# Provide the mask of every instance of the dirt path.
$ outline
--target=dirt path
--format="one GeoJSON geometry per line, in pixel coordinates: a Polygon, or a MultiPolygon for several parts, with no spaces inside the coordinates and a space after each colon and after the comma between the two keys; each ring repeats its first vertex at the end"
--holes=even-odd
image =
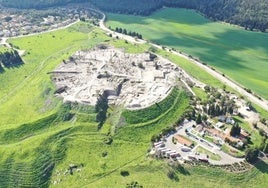
{"type": "MultiPolygon", "coordinates": [[[[252,103],[256,104],[267,111],[268,111],[268,101],[264,99],[261,100],[255,96],[253,94],[249,93],[243,89],[243,86],[239,85],[229,78],[224,77],[221,73],[218,72],[213,70],[209,67],[205,65],[198,61],[194,60],[190,58],[186,55],[179,53],[173,50],[168,50],[171,52],[176,55],[184,58],[190,61],[213,76],[214,77],[241,94],[242,95],[247,97],[252,103]]],[[[116,33],[119,37],[130,42],[135,43],[146,43],[147,41],[141,39],[137,40],[134,38],[130,36],[124,35],[120,33],[116,33]]],[[[116,34],[114,32],[105,26],[104,22],[106,18],[105,14],[99,11],[95,10],[96,11],[103,15],[103,17],[100,22],[100,28],[109,33],[114,34],[116,34]]],[[[155,47],[162,50],[162,46],[152,43],[148,43],[155,47]]]]}

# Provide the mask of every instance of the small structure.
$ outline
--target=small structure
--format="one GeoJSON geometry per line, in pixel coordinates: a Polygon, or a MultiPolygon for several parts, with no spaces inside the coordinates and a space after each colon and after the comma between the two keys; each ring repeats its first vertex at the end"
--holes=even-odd
{"type": "Polygon", "coordinates": [[[217,124],[216,122],[216,127],[219,128],[223,128],[224,127],[224,123],[220,122],[218,122],[217,124]]]}
{"type": "Polygon", "coordinates": [[[248,133],[243,129],[241,129],[240,136],[241,137],[246,139],[250,136],[249,133],[248,133]]]}
{"type": "Polygon", "coordinates": [[[185,146],[190,147],[193,145],[193,142],[187,139],[180,135],[175,135],[174,137],[177,141],[179,143],[185,146]]]}

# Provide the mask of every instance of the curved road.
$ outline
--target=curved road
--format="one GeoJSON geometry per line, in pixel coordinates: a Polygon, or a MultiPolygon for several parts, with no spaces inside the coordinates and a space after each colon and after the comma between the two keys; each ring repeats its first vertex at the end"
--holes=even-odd
{"type": "MultiPolygon", "coordinates": [[[[171,52],[176,55],[184,58],[190,61],[213,76],[214,77],[241,94],[242,95],[247,97],[251,102],[256,104],[261,107],[267,111],[268,111],[268,102],[265,98],[261,100],[252,94],[245,91],[243,87],[230,79],[225,77],[220,73],[211,69],[211,68],[205,65],[204,65],[200,62],[192,59],[187,56],[188,55],[181,54],[173,50],[168,50],[171,52]]],[[[116,33],[116,35],[123,39],[133,43],[147,43],[147,41],[140,39],[136,39],[130,36],[119,33],[116,33]]],[[[104,22],[106,18],[106,16],[103,12],[96,10],[95,11],[103,15],[103,17],[100,21],[100,28],[105,31],[111,34],[115,33],[113,31],[106,27],[104,22]]],[[[162,46],[149,42],[148,43],[157,48],[162,49],[162,46]]]]}

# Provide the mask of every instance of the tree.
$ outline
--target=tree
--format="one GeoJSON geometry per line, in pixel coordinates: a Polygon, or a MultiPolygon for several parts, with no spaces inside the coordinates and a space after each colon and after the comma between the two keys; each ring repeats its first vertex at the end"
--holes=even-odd
{"type": "Polygon", "coordinates": [[[206,93],[209,92],[210,92],[210,88],[207,84],[204,88],[204,89],[206,93]]]}
{"type": "Polygon", "coordinates": [[[142,188],[144,187],[137,182],[132,181],[130,184],[127,184],[126,188],[142,188]]]}
{"type": "Polygon", "coordinates": [[[2,63],[4,67],[9,68],[21,66],[24,62],[23,61],[16,50],[11,50],[13,51],[8,51],[0,53],[0,63],[2,63]]]}
{"type": "Polygon", "coordinates": [[[257,161],[259,153],[259,150],[256,148],[249,148],[246,152],[245,157],[246,161],[250,163],[253,163],[257,161]]]}
{"type": "Polygon", "coordinates": [[[241,128],[237,122],[232,126],[230,133],[231,136],[236,137],[234,136],[239,136],[241,131],[241,128]]]}
{"type": "Polygon", "coordinates": [[[208,117],[204,114],[202,117],[202,121],[207,121],[208,117]]]}
{"type": "Polygon", "coordinates": [[[85,22],[86,21],[85,17],[80,17],[80,21],[85,22]]]}
{"type": "Polygon", "coordinates": [[[219,105],[217,103],[215,110],[215,114],[216,116],[220,115],[221,110],[219,105]]]}
{"type": "Polygon", "coordinates": [[[195,119],[196,114],[195,109],[192,109],[191,119],[195,119]]]}
{"type": "Polygon", "coordinates": [[[259,132],[260,137],[261,136],[265,136],[266,134],[266,132],[262,129],[260,127],[259,132]]]}
{"type": "Polygon", "coordinates": [[[215,108],[214,104],[211,104],[209,108],[209,113],[210,111],[209,115],[215,116],[215,108]]]}
{"type": "Polygon", "coordinates": [[[201,114],[198,114],[197,118],[196,119],[196,124],[198,124],[202,123],[201,114]]]}

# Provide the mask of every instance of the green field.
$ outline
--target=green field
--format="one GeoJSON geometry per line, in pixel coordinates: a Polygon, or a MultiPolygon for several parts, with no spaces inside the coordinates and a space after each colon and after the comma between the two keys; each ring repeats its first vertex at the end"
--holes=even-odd
{"type": "Polygon", "coordinates": [[[159,44],[177,49],[198,58],[202,61],[213,66],[218,70],[224,73],[239,83],[248,88],[249,88],[267,99],[268,97],[268,76],[267,72],[268,68],[268,37],[267,33],[261,33],[245,31],[236,27],[221,23],[212,22],[191,10],[166,8],[159,11],[147,17],[115,14],[108,14],[108,18],[107,25],[114,29],[117,27],[125,28],[131,31],[135,31],[142,34],[143,38],[159,44]]]}
{"type": "MultiPolygon", "coordinates": [[[[86,23],[78,23],[70,28],[40,35],[20,38],[11,40],[12,44],[26,51],[24,58],[25,64],[19,68],[8,69],[0,75],[0,176],[0,187],[124,187],[134,180],[145,187],[178,187],[187,185],[187,187],[215,187],[222,185],[221,187],[264,187],[268,184],[267,163],[258,163],[251,171],[235,175],[216,168],[198,166],[198,167],[185,166],[187,174],[176,171],[177,180],[172,180],[167,177],[167,172],[171,169],[166,162],[150,158],[147,154],[152,136],[161,132],[164,128],[172,126],[189,106],[189,99],[185,92],[180,90],[174,90],[168,98],[159,104],[161,111],[152,106],[157,116],[150,111],[129,113],[118,107],[112,107],[108,110],[109,114],[108,118],[101,130],[97,129],[98,125],[95,121],[96,117],[94,107],[75,104],[62,104],[61,100],[54,97],[55,89],[50,77],[47,73],[53,70],[63,59],[67,59],[77,50],[91,48],[100,43],[105,43],[120,48],[124,48],[129,52],[136,53],[148,50],[149,45],[131,45],[121,40],[111,39],[98,29],[86,23]],[[138,122],[126,121],[130,115],[139,116],[138,122]],[[69,170],[71,165],[77,166],[71,174],[69,170]],[[122,176],[120,171],[127,171],[128,175],[122,176]]],[[[205,73],[201,76],[205,79],[205,73]]]]}

